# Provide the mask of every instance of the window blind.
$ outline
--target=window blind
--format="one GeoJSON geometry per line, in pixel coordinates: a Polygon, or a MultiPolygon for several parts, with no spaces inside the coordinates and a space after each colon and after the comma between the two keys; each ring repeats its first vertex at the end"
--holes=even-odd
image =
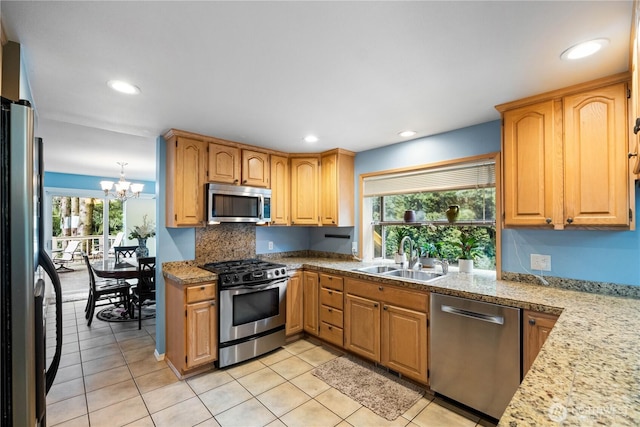
{"type": "Polygon", "coordinates": [[[486,160],[481,163],[470,163],[446,167],[420,170],[365,178],[363,182],[363,197],[438,191],[491,187],[495,187],[495,162],[487,162],[486,160]]]}

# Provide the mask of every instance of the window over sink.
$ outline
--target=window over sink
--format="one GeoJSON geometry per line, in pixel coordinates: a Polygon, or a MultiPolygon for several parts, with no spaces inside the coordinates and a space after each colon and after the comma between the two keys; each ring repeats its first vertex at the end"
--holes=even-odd
{"type": "Polygon", "coordinates": [[[460,240],[463,235],[471,236],[475,242],[474,259],[476,268],[492,270],[496,269],[496,162],[495,155],[443,164],[430,165],[399,171],[378,172],[361,176],[363,201],[362,224],[362,254],[365,259],[393,259],[402,238],[407,235],[414,241],[419,255],[432,257],[445,258],[454,264],[461,255],[460,240]]]}

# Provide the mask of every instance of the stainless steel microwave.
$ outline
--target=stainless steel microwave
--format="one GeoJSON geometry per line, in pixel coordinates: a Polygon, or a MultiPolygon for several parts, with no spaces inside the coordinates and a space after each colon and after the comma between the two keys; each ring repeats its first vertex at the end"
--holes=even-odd
{"type": "Polygon", "coordinates": [[[271,221],[271,189],[215,183],[207,183],[207,219],[209,224],[214,224],[224,222],[238,222],[265,223],[271,221]]]}

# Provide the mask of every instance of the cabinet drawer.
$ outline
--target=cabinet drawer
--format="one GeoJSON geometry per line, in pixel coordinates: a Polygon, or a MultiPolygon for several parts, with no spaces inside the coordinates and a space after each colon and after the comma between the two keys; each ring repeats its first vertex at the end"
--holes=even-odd
{"type": "Polygon", "coordinates": [[[320,285],[323,287],[342,291],[344,287],[344,280],[342,277],[321,273],[320,276],[320,285]]]}
{"type": "Polygon", "coordinates": [[[343,347],[343,329],[329,324],[321,321],[320,328],[320,335],[319,333],[320,338],[325,340],[333,344],[338,346],[343,347]]]}
{"type": "Polygon", "coordinates": [[[323,287],[320,291],[320,303],[324,305],[340,309],[343,309],[343,292],[325,288],[323,287]]]}
{"type": "Polygon", "coordinates": [[[345,287],[347,293],[405,308],[412,309],[424,313],[428,313],[428,293],[424,293],[416,291],[407,290],[385,284],[351,279],[347,279],[345,287]]]}
{"type": "Polygon", "coordinates": [[[190,303],[212,299],[216,299],[216,290],[215,283],[207,283],[194,286],[190,286],[186,288],[186,303],[190,303]]]}
{"type": "Polygon", "coordinates": [[[335,308],[324,305],[322,305],[320,309],[320,321],[336,326],[343,327],[343,311],[335,308]]]}

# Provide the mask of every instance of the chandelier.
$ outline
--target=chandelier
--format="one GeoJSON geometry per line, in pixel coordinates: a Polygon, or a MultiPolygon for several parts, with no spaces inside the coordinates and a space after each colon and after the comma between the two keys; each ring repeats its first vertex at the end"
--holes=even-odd
{"type": "Polygon", "coordinates": [[[101,181],[100,183],[101,187],[105,194],[105,197],[111,196],[120,200],[123,202],[130,198],[139,197],[144,185],[139,183],[133,183],[126,181],[123,167],[129,163],[123,162],[117,162],[117,164],[121,166],[121,169],[119,181],[115,182],[109,181],[101,181]],[[115,191],[111,190],[115,187],[115,191]]]}

